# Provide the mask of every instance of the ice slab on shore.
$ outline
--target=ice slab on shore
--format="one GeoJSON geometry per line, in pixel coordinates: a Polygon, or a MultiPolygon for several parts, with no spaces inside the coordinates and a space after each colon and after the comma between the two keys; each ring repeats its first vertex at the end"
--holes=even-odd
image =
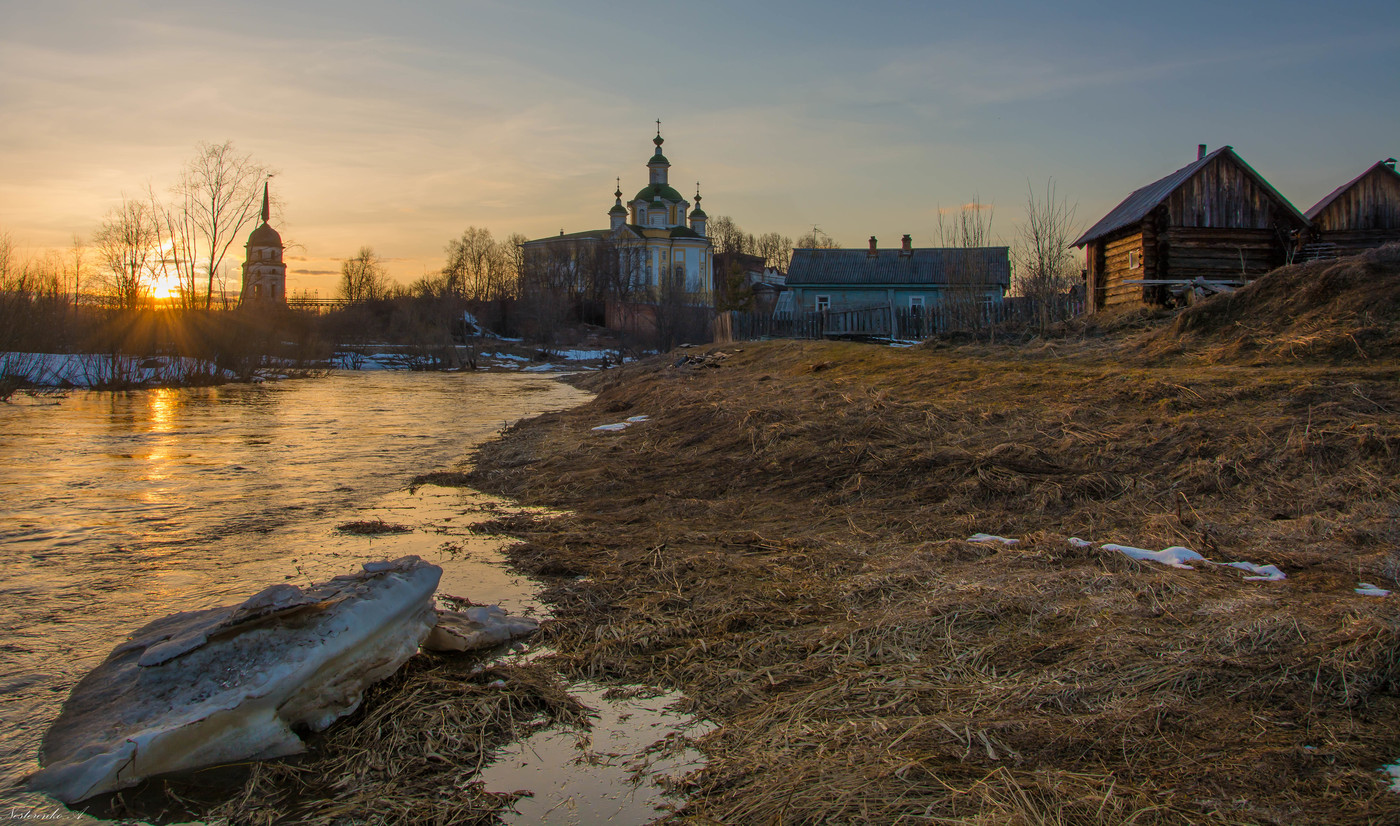
{"type": "Polygon", "coordinates": [[[363,571],[304,589],[278,584],[237,605],[175,614],[149,623],[120,645],[73,689],[58,718],[45,735],[40,752],[41,770],[29,778],[30,787],[69,803],[130,786],[156,775],[241,760],[271,758],[300,752],[305,747],[293,728],[319,731],[359,706],[364,688],[394,673],[416,651],[436,622],[432,601],[442,570],[412,555],[389,563],[366,564],[363,571]]]}
{"type": "Polygon", "coordinates": [[[473,606],[461,611],[437,610],[437,623],[421,646],[427,651],[472,651],[491,647],[531,634],[538,629],[539,623],[533,619],[521,616],[511,616],[503,609],[495,605],[483,606],[473,606]]]}
{"type": "Polygon", "coordinates": [[[1390,591],[1366,582],[1359,582],[1354,592],[1360,595],[1384,597],[1390,595],[1390,591]]]}

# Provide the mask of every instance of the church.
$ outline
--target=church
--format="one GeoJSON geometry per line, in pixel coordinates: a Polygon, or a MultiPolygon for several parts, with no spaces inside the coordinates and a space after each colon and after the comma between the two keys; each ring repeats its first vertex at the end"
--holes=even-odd
{"type": "Polygon", "coordinates": [[[270,213],[267,185],[265,181],[260,225],[253,230],[247,241],[245,260],[242,267],[242,284],[240,294],[240,305],[266,305],[270,303],[286,305],[286,265],[283,260],[284,247],[280,234],[269,225],[270,213]]]}
{"type": "MultiPolygon", "coordinates": [[[[692,305],[712,304],[712,244],[706,233],[707,216],[700,206],[698,183],[694,206],[668,182],[670,163],[663,153],[659,120],[653,153],[647,161],[648,182],[624,205],[619,177],[614,204],[608,212],[610,228],[565,234],[529,241],[522,245],[526,273],[540,273],[545,268],[578,270],[598,261],[597,254],[611,248],[616,253],[616,292],[625,292],[623,298],[638,302],[679,301],[692,305]]],[[[580,283],[595,274],[576,272],[580,283]]]]}

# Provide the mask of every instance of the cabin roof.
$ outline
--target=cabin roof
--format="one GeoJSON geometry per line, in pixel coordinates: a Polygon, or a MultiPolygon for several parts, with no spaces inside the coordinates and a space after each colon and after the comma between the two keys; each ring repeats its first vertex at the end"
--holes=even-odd
{"type": "Polygon", "coordinates": [[[1010,274],[1008,247],[977,247],[973,248],[916,248],[906,255],[899,249],[881,249],[872,256],[866,249],[795,249],[790,263],[787,280],[789,286],[830,285],[950,284],[959,270],[979,274],[978,284],[1009,286],[1010,274]]]}
{"type": "Polygon", "coordinates": [[[1362,173],[1333,191],[1308,210],[1305,215],[1308,220],[1313,220],[1334,201],[1345,192],[1378,169],[1384,170],[1400,179],[1400,173],[1395,170],[1393,166],[1387,164],[1394,164],[1394,159],[1387,159],[1374,164],[1362,173]]]}
{"type": "Polygon", "coordinates": [[[1309,221],[1295,207],[1227,145],[1160,179],[1135,191],[1076,240],[1071,246],[1079,247],[1124,227],[1140,221],[1165,200],[1179,187],[1219,156],[1225,155],[1234,161],[1279,202],[1285,206],[1305,224],[1309,221]]]}

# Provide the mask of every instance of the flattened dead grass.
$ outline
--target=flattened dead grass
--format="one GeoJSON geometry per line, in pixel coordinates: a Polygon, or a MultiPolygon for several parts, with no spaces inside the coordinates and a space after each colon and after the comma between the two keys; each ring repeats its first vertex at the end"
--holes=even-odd
{"type": "Polygon", "coordinates": [[[564,674],[679,688],[719,729],[702,743],[709,758],[683,814],[697,822],[1181,823],[1185,820],[1254,823],[1400,821],[1400,801],[1376,770],[1400,756],[1400,627],[1393,601],[1353,594],[1358,578],[1390,586],[1400,574],[1400,378],[1394,364],[1333,367],[1138,367],[1089,357],[1052,359],[993,348],[900,350],[853,344],[773,342],[701,350],[685,363],[657,360],[588,378],[598,397],[586,406],[519,424],[481,452],[472,481],[480,488],[573,513],[553,520],[516,520],[516,563],[557,578],[547,594],[555,618],[542,632],[564,674]],[[1282,583],[1245,582],[1235,569],[1173,570],[1067,544],[1068,536],[1156,548],[1184,544],[1215,560],[1280,565],[1289,575],[1282,583]],[[615,434],[589,430],[624,413],[651,419],[615,434]],[[978,531],[1024,538],[1010,548],[962,541],[978,531]]]}

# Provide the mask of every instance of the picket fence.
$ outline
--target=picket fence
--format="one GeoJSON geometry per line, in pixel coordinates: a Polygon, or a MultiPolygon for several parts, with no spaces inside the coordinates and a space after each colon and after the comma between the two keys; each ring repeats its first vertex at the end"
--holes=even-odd
{"type": "Polygon", "coordinates": [[[714,339],[719,342],[773,338],[818,339],[825,338],[855,338],[921,340],[956,332],[980,332],[1002,326],[1052,324],[1084,313],[1084,298],[1078,295],[1057,295],[1049,299],[1007,298],[997,302],[966,304],[946,303],[922,309],[896,308],[881,306],[835,311],[765,313],[733,311],[718,314],[715,320],[714,339]]]}

